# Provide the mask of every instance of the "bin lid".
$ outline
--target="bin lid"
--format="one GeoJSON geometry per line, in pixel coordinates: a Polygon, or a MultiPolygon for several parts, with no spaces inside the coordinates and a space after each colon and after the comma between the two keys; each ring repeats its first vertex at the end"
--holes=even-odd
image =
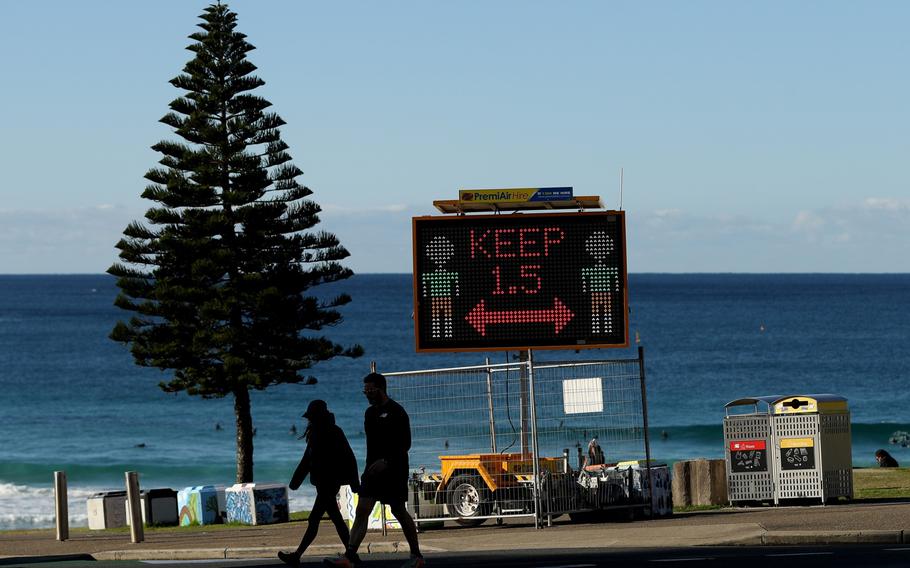
{"type": "Polygon", "coordinates": [[[737,399],[729,402],[723,407],[728,408],[737,406],[752,405],[758,405],[759,403],[763,403],[769,406],[769,407],[779,400],[786,397],[780,395],[765,395],[767,396],[748,397],[737,399]]]}
{"type": "Polygon", "coordinates": [[[819,394],[799,395],[783,397],[773,402],[773,412],[775,415],[798,414],[812,414],[816,413],[827,414],[843,413],[847,411],[847,399],[841,396],[827,393],[819,394]]]}

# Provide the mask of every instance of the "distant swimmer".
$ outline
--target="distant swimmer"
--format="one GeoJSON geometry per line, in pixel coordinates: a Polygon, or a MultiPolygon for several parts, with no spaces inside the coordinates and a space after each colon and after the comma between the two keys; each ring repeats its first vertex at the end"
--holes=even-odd
{"type": "Polygon", "coordinates": [[[222,426],[221,426],[220,422],[216,422],[214,429],[217,431],[221,431],[222,430],[222,426]]]}
{"type": "Polygon", "coordinates": [[[289,433],[292,435],[297,435],[298,431],[297,430],[296,425],[292,424],[290,428],[289,433]]]}
{"type": "Polygon", "coordinates": [[[760,332],[765,332],[766,328],[764,324],[762,323],[761,323],[759,328],[760,332]]]}
{"type": "Polygon", "coordinates": [[[135,445],[136,448],[145,448],[146,446],[146,444],[144,443],[140,443],[135,445]]]}
{"type": "Polygon", "coordinates": [[[665,440],[669,438],[669,434],[666,430],[662,430],[660,434],[661,438],[661,439],[665,440]]]}

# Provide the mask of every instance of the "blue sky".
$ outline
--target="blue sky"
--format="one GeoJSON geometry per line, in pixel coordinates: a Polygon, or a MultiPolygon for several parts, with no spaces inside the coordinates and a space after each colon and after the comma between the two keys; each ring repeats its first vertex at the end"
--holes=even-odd
{"type": "MultiPolygon", "coordinates": [[[[324,208],[322,228],[334,231],[353,254],[347,263],[357,272],[410,272],[410,216],[434,213],[432,200],[454,198],[460,188],[573,186],[577,195],[601,195],[608,207],[618,208],[620,168],[626,173],[623,206],[628,215],[628,265],[631,272],[910,272],[910,143],[909,4],[902,2],[378,2],[230,1],[239,16],[239,28],[257,48],[250,55],[266,85],[258,91],[287,122],[282,134],[316,201],[324,208]]],[[[4,2],[0,30],[4,77],[0,98],[2,197],[0,204],[0,273],[91,273],[104,271],[117,257],[113,247],[124,227],[150,206],[138,197],[145,184],[142,175],[158,160],[150,145],[173,136],[158,120],[179,92],[168,83],[193,55],[184,49],[206,3],[183,0],[132,2],[4,2]]]]}

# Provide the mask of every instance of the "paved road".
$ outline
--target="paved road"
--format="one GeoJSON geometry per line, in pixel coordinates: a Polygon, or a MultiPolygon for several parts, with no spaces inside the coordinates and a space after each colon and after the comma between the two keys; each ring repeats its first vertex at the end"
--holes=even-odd
{"type": "MultiPolygon", "coordinates": [[[[910,546],[853,545],[833,547],[690,547],[678,549],[551,549],[454,554],[446,553],[428,556],[428,568],[605,568],[694,566],[747,568],[818,567],[849,568],[865,566],[905,568],[910,565],[910,546]]],[[[28,559],[25,563],[9,560],[0,560],[1,567],[42,568],[197,568],[203,567],[252,568],[273,568],[284,566],[276,559],[187,561],[178,562],[164,561],[102,562],[58,558],[28,559]]],[[[403,555],[373,554],[364,564],[365,568],[398,568],[404,559],[403,555]]],[[[304,568],[316,568],[322,566],[319,557],[307,557],[301,565],[304,568]]]]}

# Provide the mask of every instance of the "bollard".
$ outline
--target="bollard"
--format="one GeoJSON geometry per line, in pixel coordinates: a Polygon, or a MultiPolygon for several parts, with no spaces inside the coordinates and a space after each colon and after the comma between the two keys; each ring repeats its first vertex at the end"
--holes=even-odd
{"type": "Polygon", "coordinates": [[[140,492],[137,472],[125,472],[127,495],[127,500],[129,507],[130,530],[132,543],[140,543],[144,541],[144,534],[143,521],[141,513],[140,492]]]}
{"type": "Polygon", "coordinates": [[[63,471],[54,471],[55,500],[56,530],[56,537],[58,541],[64,541],[68,539],[69,535],[68,513],[67,486],[66,473],[63,471]]]}

